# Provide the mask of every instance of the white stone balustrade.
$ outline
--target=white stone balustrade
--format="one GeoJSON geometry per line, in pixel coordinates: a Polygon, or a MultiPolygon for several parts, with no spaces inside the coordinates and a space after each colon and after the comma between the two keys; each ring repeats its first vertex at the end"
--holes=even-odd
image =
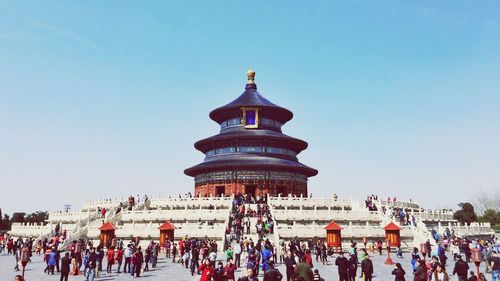
{"type": "Polygon", "coordinates": [[[119,199],[115,198],[113,199],[104,199],[92,200],[86,201],[83,207],[81,208],[84,210],[96,210],[99,208],[104,208],[102,207],[109,209],[118,206],[121,202],[125,203],[129,202],[125,199],[121,198],[119,199]]]}
{"type": "Polygon", "coordinates": [[[157,208],[163,208],[176,207],[185,208],[194,206],[199,207],[207,207],[211,205],[217,207],[222,207],[227,208],[231,207],[232,203],[232,197],[210,197],[194,198],[196,197],[190,198],[177,198],[159,197],[157,198],[150,198],[150,207],[154,209],[157,208]]]}
{"type": "Polygon", "coordinates": [[[315,206],[320,207],[344,207],[348,206],[352,208],[352,200],[348,199],[338,198],[336,200],[333,198],[321,198],[311,197],[313,198],[305,197],[268,197],[268,204],[272,205],[274,208],[279,207],[299,207],[301,206],[306,208],[315,206]]]}
{"type": "Polygon", "coordinates": [[[33,237],[35,238],[41,235],[48,233],[50,230],[50,225],[33,224],[27,223],[13,223],[10,231],[9,232],[10,235],[17,237],[17,236],[24,237],[33,237]]]}
{"type": "Polygon", "coordinates": [[[79,220],[83,220],[89,218],[91,215],[96,213],[96,211],[72,211],[68,212],[60,211],[51,211],[50,213],[49,211],[49,216],[48,221],[53,223],[58,222],[76,222],[79,220]]]}
{"type": "Polygon", "coordinates": [[[274,209],[273,214],[276,219],[281,221],[288,220],[294,221],[311,220],[318,220],[329,221],[334,220],[339,221],[343,220],[350,221],[380,221],[379,215],[375,212],[361,211],[352,211],[330,210],[278,210],[274,209]]]}
{"type": "Polygon", "coordinates": [[[154,221],[177,220],[197,220],[210,221],[214,220],[225,221],[227,218],[229,211],[228,209],[209,210],[205,209],[196,209],[192,210],[188,209],[179,209],[177,210],[154,210],[132,211],[122,211],[122,221],[154,221]]]}

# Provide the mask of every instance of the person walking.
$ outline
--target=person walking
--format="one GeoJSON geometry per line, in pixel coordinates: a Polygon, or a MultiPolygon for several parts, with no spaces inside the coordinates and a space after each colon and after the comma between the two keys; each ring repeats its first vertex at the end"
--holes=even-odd
{"type": "Polygon", "coordinates": [[[454,267],[453,274],[451,275],[455,275],[455,273],[458,277],[458,281],[467,281],[467,275],[469,267],[469,266],[466,262],[462,260],[461,255],[457,255],[457,260],[454,267]]]}
{"type": "Polygon", "coordinates": [[[68,252],[66,252],[64,256],[61,260],[60,277],[60,281],[68,281],[68,276],[70,271],[70,267],[71,261],[70,256],[68,252]]]}
{"type": "Polygon", "coordinates": [[[400,263],[396,263],[395,267],[392,272],[392,276],[393,274],[395,277],[394,281],[405,281],[405,272],[400,263]]]}
{"type": "Polygon", "coordinates": [[[335,264],[338,268],[339,281],[348,281],[348,276],[349,262],[346,257],[345,257],[343,252],[340,252],[340,255],[336,258],[335,263],[335,264]]]}
{"type": "Polygon", "coordinates": [[[366,255],[364,260],[361,263],[361,270],[364,276],[364,280],[367,281],[372,281],[373,269],[373,264],[369,256],[370,255],[366,255]]]}

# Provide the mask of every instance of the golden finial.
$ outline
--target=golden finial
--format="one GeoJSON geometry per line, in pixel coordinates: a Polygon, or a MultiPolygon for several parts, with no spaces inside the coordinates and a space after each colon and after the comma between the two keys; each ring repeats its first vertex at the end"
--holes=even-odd
{"type": "Polygon", "coordinates": [[[247,83],[249,84],[253,84],[256,82],[254,81],[255,75],[255,71],[251,70],[248,70],[247,73],[247,79],[248,79],[247,83]]]}

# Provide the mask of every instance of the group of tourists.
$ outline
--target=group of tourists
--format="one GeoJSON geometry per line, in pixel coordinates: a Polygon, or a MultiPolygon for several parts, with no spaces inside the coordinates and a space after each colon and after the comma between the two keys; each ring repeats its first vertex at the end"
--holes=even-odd
{"type": "MultiPolygon", "coordinates": [[[[415,277],[414,281],[426,281],[430,280],[439,281],[446,281],[450,280],[450,274],[447,269],[448,259],[446,252],[451,252],[453,259],[455,263],[451,275],[457,275],[459,281],[476,281],[477,277],[473,271],[469,271],[469,262],[470,264],[473,249],[478,250],[481,256],[481,261],[485,263],[486,267],[486,272],[491,272],[494,281],[500,280],[500,257],[497,253],[500,248],[496,237],[494,235],[489,239],[481,239],[471,240],[465,237],[461,238],[452,236],[452,231],[446,233],[445,240],[450,239],[452,247],[445,247],[442,243],[438,242],[434,251],[429,240],[425,244],[425,251],[420,254],[419,249],[414,248],[411,261],[415,277]],[[464,261],[462,255],[466,257],[464,261]],[[426,257],[431,259],[426,260],[426,257]]],[[[480,280],[486,280],[484,274],[480,273],[480,280]]]]}

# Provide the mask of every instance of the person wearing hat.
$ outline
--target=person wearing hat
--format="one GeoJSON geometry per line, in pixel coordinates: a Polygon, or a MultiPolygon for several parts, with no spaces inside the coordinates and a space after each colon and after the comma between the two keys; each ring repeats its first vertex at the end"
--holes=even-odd
{"type": "Polygon", "coordinates": [[[469,266],[466,262],[462,260],[461,255],[457,255],[457,260],[454,267],[453,274],[453,275],[457,274],[458,278],[459,281],[467,281],[467,275],[469,267],[469,266]]]}

